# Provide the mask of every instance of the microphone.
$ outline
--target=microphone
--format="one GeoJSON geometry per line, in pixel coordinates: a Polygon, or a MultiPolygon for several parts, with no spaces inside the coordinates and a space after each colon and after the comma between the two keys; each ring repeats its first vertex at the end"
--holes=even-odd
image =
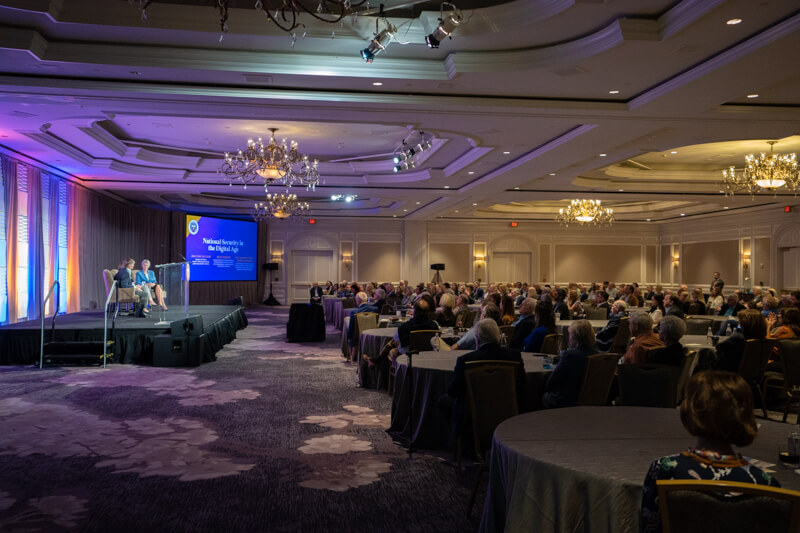
{"type": "Polygon", "coordinates": [[[175,252],[184,260],[182,261],[187,261],[186,257],[178,252],[175,252]]]}

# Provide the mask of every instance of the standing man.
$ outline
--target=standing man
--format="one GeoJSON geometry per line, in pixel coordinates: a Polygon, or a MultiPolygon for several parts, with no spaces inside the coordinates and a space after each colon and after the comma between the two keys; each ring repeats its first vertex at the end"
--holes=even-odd
{"type": "Polygon", "coordinates": [[[713,292],[714,289],[718,289],[720,295],[722,294],[722,290],[724,286],[724,281],[720,277],[720,272],[713,272],[713,278],[710,285],[710,291],[708,292],[713,292]]]}

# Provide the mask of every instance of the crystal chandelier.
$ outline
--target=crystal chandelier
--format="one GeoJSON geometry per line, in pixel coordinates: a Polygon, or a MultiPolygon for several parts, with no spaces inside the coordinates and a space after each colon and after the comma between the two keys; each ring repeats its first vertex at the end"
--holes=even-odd
{"type": "Polygon", "coordinates": [[[737,192],[746,192],[752,196],[764,189],[776,192],[778,188],[785,187],[796,194],[800,188],[800,174],[796,154],[774,154],[774,146],[778,141],[767,141],[771,148],[769,154],[761,153],[757,158],[753,153],[745,157],[746,166],[739,174],[733,166],[723,171],[722,192],[727,196],[732,196],[737,192]]]}
{"type": "Polygon", "coordinates": [[[229,181],[231,186],[235,183],[242,183],[246,189],[248,184],[262,183],[266,191],[268,185],[280,184],[288,188],[294,185],[302,186],[314,190],[319,183],[318,160],[309,160],[308,156],[299,152],[297,142],[293,140],[288,144],[284,138],[279,144],[275,138],[276,128],[269,128],[271,135],[268,143],[264,144],[261,138],[248,140],[246,148],[234,154],[225,152],[225,161],[220,167],[218,172],[223,174],[229,181]]]}
{"type": "Polygon", "coordinates": [[[265,202],[255,202],[252,214],[253,219],[258,222],[268,221],[274,218],[281,219],[286,219],[292,217],[300,217],[308,213],[310,207],[308,203],[299,201],[295,194],[267,194],[265,202]]]}
{"type": "Polygon", "coordinates": [[[568,228],[570,223],[582,225],[590,224],[595,225],[610,225],[614,220],[612,209],[602,207],[600,200],[575,199],[565,208],[559,209],[559,213],[556,218],[556,221],[568,228]]]}

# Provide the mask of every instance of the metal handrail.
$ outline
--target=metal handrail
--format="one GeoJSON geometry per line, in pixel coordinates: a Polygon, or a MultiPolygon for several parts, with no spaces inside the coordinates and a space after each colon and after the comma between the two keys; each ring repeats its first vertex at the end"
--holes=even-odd
{"type": "Polygon", "coordinates": [[[41,324],[40,353],[40,369],[44,368],[43,367],[44,343],[44,333],[45,311],[46,305],[53,293],[55,287],[59,286],[59,291],[56,290],[54,315],[53,316],[51,332],[51,341],[54,334],[55,323],[58,312],[59,304],[58,297],[59,299],[60,285],[59,280],[54,280],[47,294],[43,300],[40,312],[41,324]]]}
{"type": "MultiPolygon", "coordinates": [[[[106,352],[108,344],[108,308],[113,294],[117,294],[116,288],[118,281],[114,279],[110,287],[104,308],[104,330],[103,353],[103,368],[106,368],[107,360],[106,352]]],[[[116,315],[118,311],[118,301],[115,307],[113,324],[115,323],[116,315]]]]}

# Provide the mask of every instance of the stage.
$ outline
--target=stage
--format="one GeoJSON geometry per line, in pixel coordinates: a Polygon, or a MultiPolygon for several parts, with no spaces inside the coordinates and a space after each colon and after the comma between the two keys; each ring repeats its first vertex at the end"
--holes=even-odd
{"type": "MultiPolygon", "coordinates": [[[[153,340],[156,335],[170,332],[170,325],[159,326],[155,325],[161,318],[159,313],[154,311],[150,317],[117,316],[112,337],[109,319],[109,336],[116,344],[114,361],[118,363],[152,364],[153,354],[153,340]]],[[[189,316],[201,315],[203,321],[204,349],[205,361],[213,361],[217,352],[226,344],[235,339],[237,331],[247,326],[247,319],[243,308],[239,306],[198,306],[189,306],[189,316]]],[[[40,355],[41,320],[35,320],[12,324],[0,328],[0,364],[13,365],[38,364],[40,355]]],[[[102,341],[104,334],[104,314],[101,310],[58,315],[53,341],[102,341]]],[[[165,313],[165,320],[170,322],[183,319],[187,316],[182,311],[172,310],[165,313]]],[[[52,316],[45,319],[45,342],[49,341],[52,316]]]]}

